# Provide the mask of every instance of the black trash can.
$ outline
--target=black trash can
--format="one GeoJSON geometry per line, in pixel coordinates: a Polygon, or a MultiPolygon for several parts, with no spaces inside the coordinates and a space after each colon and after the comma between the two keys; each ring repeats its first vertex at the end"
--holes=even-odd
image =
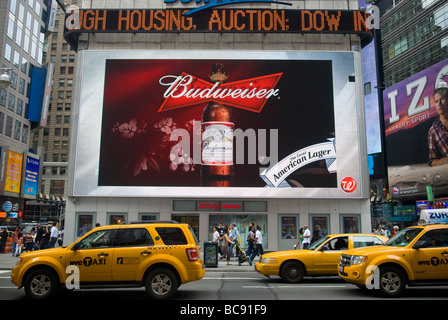
{"type": "Polygon", "coordinates": [[[219,267],[218,266],[218,243],[216,242],[204,242],[204,263],[206,267],[215,268],[219,267]]]}

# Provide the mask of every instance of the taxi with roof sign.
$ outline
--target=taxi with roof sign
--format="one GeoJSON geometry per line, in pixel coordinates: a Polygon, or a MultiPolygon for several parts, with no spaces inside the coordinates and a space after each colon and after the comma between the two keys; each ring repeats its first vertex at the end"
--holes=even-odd
{"type": "Polygon", "coordinates": [[[127,287],[139,287],[144,286],[148,295],[155,299],[165,299],[173,297],[181,284],[202,279],[205,274],[205,266],[201,258],[197,239],[190,225],[171,222],[153,222],[151,223],[130,223],[98,227],[90,231],[69,246],[40,250],[24,253],[19,258],[18,263],[11,273],[11,281],[20,288],[24,287],[26,295],[35,299],[43,299],[52,297],[61,289],[127,287]]]}

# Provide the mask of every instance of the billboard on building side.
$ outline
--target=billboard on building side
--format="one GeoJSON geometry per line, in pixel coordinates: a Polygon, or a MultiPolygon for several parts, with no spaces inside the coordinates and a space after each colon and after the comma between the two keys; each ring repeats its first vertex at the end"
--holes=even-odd
{"type": "Polygon", "coordinates": [[[82,54],[77,128],[76,153],[73,189],[73,195],[109,196],[226,197],[363,197],[367,174],[363,104],[358,85],[363,85],[359,54],[351,52],[259,52],[183,51],[126,52],[120,51],[86,51],[82,54]],[[209,103],[221,106],[232,115],[225,119],[214,113],[210,115],[205,109],[209,103]]]}
{"type": "MultiPolygon", "coordinates": [[[[442,80],[448,83],[448,58],[386,89],[383,94],[385,131],[390,194],[397,198],[410,197],[417,195],[426,196],[426,187],[432,186],[436,195],[448,192],[448,165],[436,165],[433,160],[437,157],[447,157],[438,150],[437,143],[430,142],[430,130],[439,120],[439,115],[435,108],[434,91],[442,80]]],[[[445,144],[445,153],[448,148],[445,144]]]]}

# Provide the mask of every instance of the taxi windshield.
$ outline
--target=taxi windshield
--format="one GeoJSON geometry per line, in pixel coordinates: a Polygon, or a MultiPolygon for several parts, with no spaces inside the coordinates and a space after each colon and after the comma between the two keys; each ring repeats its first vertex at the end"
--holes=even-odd
{"type": "Polygon", "coordinates": [[[414,240],[417,235],[424,229],[421,228],[408,228],[410,229],[405,229],[401,231],[392,238],[385,243],[386,246],[395,246],[402,247],[407,246],[410,242],[414,240]]]}
{"type": "Polygon", "coordinates": [[[323,237],[318,240],[312,243],[307,249],[310,250],[314,250],[316,249],[323,243],[330,238],[328,237],[323,237]]]}

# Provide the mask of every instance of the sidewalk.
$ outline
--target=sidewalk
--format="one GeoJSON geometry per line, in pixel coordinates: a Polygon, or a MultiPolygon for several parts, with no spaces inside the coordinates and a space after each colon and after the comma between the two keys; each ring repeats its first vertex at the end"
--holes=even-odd
{"type": "MultiPolygon", "coordinates": [[[[218,267],[207,267],[207,272],[255,272],[254,265],[250,266],[247,261],[243,263],[239,267],[237,258],[231,258],[230,265],[227,265],[227,262],[222,260],[218,262],[218,267]]],[[[0,255],[0,270],[12,270],[17,263],[18,257],[13,257],[11,253],[4,253],[0,255]]],[[[259,262],[259,257],[255,258],[255,262],[259,262]]]]}

